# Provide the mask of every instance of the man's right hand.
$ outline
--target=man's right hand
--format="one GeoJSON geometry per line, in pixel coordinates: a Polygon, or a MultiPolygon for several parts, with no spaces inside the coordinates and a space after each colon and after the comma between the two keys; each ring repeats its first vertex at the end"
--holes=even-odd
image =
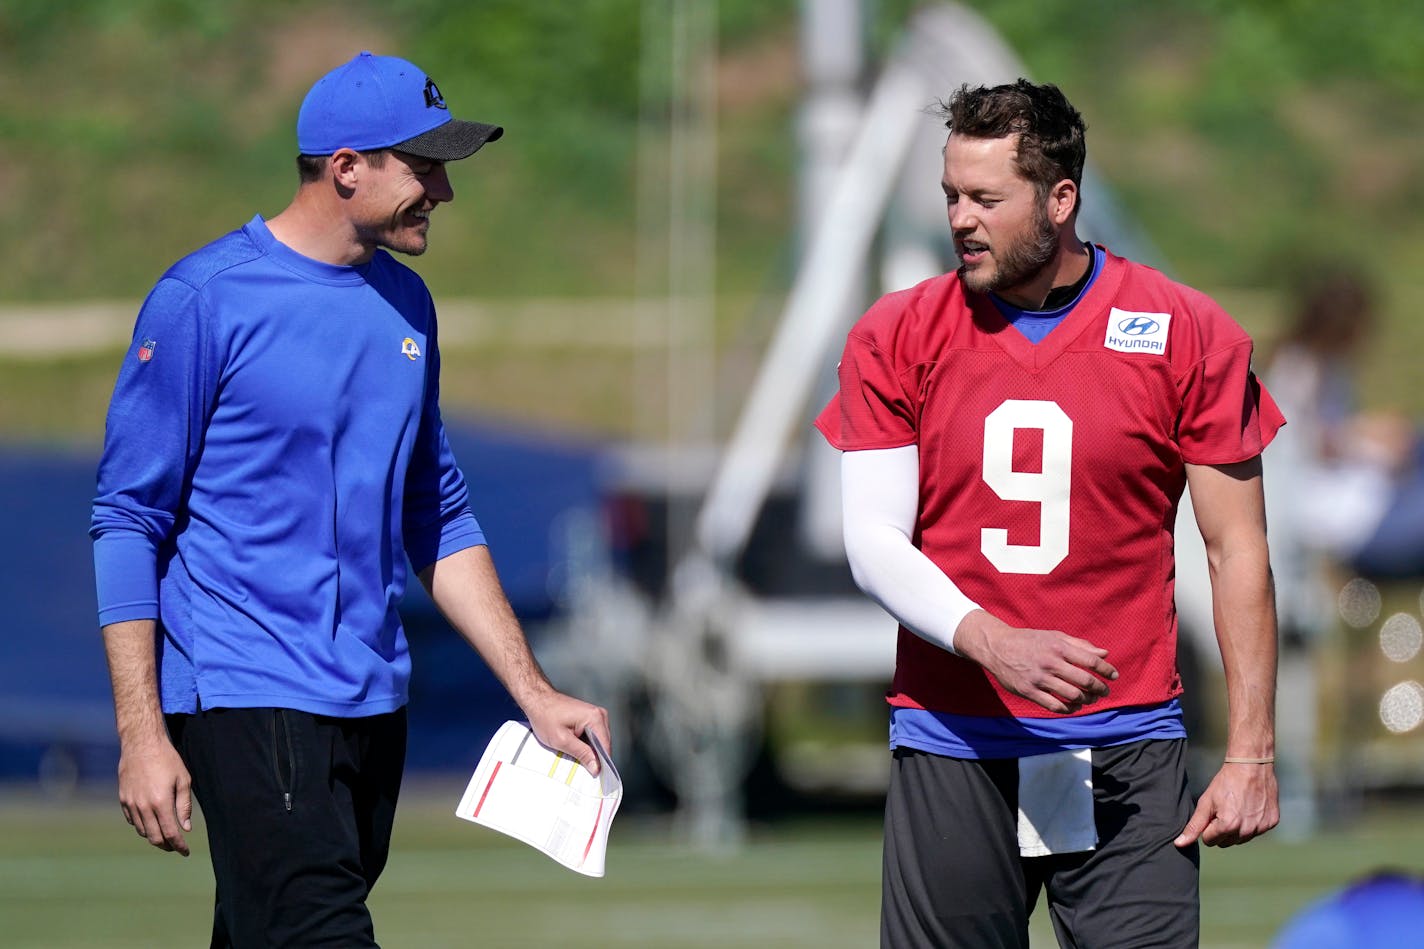
{"type": "Polygon", "coordinates": [[[1085,640],[1060,631],[1012,627],[982,609],[972,611],[961,622],[954,636],[955,651],[985,668],[1006,690],[1055,713],[1069,715],[1109,694],[1108,681],[1117,679],[1118,673],[1106,660],[1107,651],[1085,640]]]}
{"type": "Polygon", "coordinates": [[[119,798],[125,818],[153,846],[166,851],[175,851],[186,857],[190,852],[183,833],[191,830],[192,799],[190,775],[172,744],[165,738],[146,742],[140,747],[122,749],[118,769],[119,798]]]}

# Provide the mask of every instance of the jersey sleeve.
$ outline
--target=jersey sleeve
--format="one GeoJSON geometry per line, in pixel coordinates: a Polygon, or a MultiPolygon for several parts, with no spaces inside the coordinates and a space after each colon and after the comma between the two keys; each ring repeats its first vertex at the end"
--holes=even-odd
{"type": "Polygon", "coordinates": [[[1204,355],[1192,364],[1178,385],[1182,393],[1182,412],[1178,429],[1178,440],[1184,461],[1191,464],[1208,465],[1232,464],[1258,456],[1285,422],[1283,414],[1251,368],[1252,347],[1250,339],[1223,314],[1219,315],[1235,332],[1228,335],[1219,327],[1209,327],[1204,333],[1204,355]]]}
{"type": "Polygon", "coordinates": [[[486,539],[470,507],[468,485],[456,461],[444,428],[439,406],[440,358],[433,315],[430,324],[428,375],[420,425],[407,475],[404,494],[403,531],[406,553],[417,573],[442,558],[465,548],[486,544],[486,539]]]}
{"type": "Polygon", "coordinates": [[[150,292],[137,317],[134,335],[119,372],[106,421],[105,439],[91,521],[100,624],[158,617],[158,565],[161,548],[172,536],[202,443],[203,428],[214,398],[218,369],[214,342],[204,320],[198,292],[180,279],[165,276],[150,292]]]}
{"type": "Polygon", "coordinates": [[[915,444],[917,440],[917,412],[914,402],[904,386],[894,357],[870,335],[854,330],[849,335],[838,368],[839,389],[815,420],[815,425],[832,446],[843,451],[894,448],[915,444]]]}

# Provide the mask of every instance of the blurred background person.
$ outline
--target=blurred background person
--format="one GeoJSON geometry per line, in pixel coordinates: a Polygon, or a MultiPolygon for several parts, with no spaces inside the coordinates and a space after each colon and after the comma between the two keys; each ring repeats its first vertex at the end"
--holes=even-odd
{"type": "Polygon", "coordinates": [[[1375,580],[1424,576],[1424,455],[1416,426],[1407,417],[1392,411],[1364,411],[1359,405],[1356,374],[1365,347],[1378,324],[1376,292],[1363,274],[1350,268],[1322,269],[1300,283],[1288,322],[1262,376],[1290,421],[1272,475],[1273,486],[1281,487],[1281,511],[1307,554],[1323,555],[1332,563],[1375,580]]]}

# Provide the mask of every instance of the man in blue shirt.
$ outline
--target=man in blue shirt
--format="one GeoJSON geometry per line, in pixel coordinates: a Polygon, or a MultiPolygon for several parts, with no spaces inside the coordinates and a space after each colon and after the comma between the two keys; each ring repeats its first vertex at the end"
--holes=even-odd
{"type": "Polygon", "coordinates": [[[454,198],[445,163],[465,158],[503,133],[498,126],[455,120],[435,83],[409,61],[364,52],[317,81],[302,104],[297,123],[300,184],[291,205],[270,220],[259,217],[179,261],[154,286],[141,310],[111,403],[92,521],[100,618],[113,686],[120,743],[119,796],[126,819],[154,846],[186,855],[193,794],[203,807],[217,883],[213,946],[376,945],[365,899],[384,866],[404,761],[410,656],[397,608],[407,586],[407,560],[451,625],[472,644],[524,711],[540,741],[598,770],[586,732],[610,747],[606,710],[556,691],[539,667],[501,587],[440,420],[436,311],[422,279],[386,252],[423,253],[434,209],[454,198]]]}

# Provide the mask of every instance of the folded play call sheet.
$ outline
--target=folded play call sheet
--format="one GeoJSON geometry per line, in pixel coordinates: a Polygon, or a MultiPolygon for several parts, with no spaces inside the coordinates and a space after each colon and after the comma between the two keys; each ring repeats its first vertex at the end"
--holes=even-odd
{"type": "Polygon", "coordinates": [[[493,829],[527,843],[567,867],[588,876],[603,877],[608,834],[623,793],[621,779],[608,754],[590,732],[582,736],[593,746],[600,762],[600,775],[594,776],[571,757],[542,745],[524,722],[508,721],[494,735],[474,772],[455,811],[459,817],[493,829]]]}

